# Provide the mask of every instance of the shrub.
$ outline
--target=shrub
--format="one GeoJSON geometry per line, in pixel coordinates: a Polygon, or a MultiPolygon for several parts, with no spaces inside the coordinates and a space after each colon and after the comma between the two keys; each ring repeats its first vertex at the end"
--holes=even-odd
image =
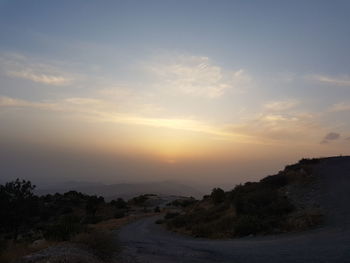
{"type": "Polygon", "coordinates": [[[311,227],[314,227],[322,223],[322,222],[324,218],[322,212],[318,209],[307,209],[294,214],[287,221],[285,226],[287,231],[288,230],[293,230],[293,231],[297,230],[299,231],[307,229],[311,227]]]}
{"type": "Polygon", "coordinates": [[[89,196],[87,201],[85,209],[86,209],[86,213],[94,216],[96,213],[100,204],[105,202],[103,197],[91,196],[89,196]]]}
{"type": "Polygon", "coordinates": [[[9,182],[4,185],[0,185],[0,231],[7,232],[7,233],[11,232],[13,234],[13,238],[16,239],[19,233],[20,228],[27,227],[30,225],[31,221],[38,213],[38,198],[34,196],[33,191],[36,187],[29,181],[16,179],[15,181],[9,182]]]}
{"type": "Polygon", "coordinates": [[[234,227],[235,235],[240,236],[244,236],[258,233],[261,229],[261,225],[259,220],[256,216],[248,215],[244,215],[240,217],[239,217],[237,221],[235,222],[234,227]]]}
{"type": "Polygon", "coordinates": [[[197,202],[197,200],[195,198],[191,197],[187,199],[177,199],[167,204],[167,206],[186,207],[187,207],[197,202]]]}
{"type": "Polygon", "coordinates": [[[81,244],[85,246],[93,252],[96,256],[105,261],[110,261],[113,256],[113,254],[119,251],[120,247],[117,240],[113,236],[113,232],[102,231],[94,230],[96,231],[82,233],[74,237],[72,241],[76,243],[81,244]]]}
{"type": "Polygon", "coordinates": [[[121,198],[116,199],[118,200],[113,200],[110,202],[111,204],[112,205],[118,209],[123,209],[127,208],[127,203],[121,198]]]}
{"type": "Polygon", "coordinates": [[[58,223],[48,226],[44,234],[45,239],[49,240],[60,241],[66,241],[68,240],[75,235],[83,231],[84,229],[83,225],[80,222],[80,218],[75,216],[64,216],[58,223]]]}
{"type": "Polygon", "coordinates": [[[223,202],[225,199],[225,192],[220,188],[214,188],[212,191],[210,196],[214,203],[218,204],[219,203],[223,202]]]}
{"type": "Polygon", "coordinates": [[[96,224],[103,220],[100,216],[90,215],[86,215],[81,221],[82,224],[96,224]]]}
{"type": "Polygon", "coordinates": [[[114,218],[118,219],[121,218],[125,217],[125,212],[122,210],[117,210],[114,214],[114,218]]]}
{"type": "Polygon", "coordinates": [[[268,176],[264,178],[260,181],[261,183],[267,185],[265,186],[269,186],[277,188],[285,186],[288,182],[288,179],[285,173],[278,173],[280,174],[268,176]]]}
{"type": "Polygon", "coordinates": [[[131,201],[136,205],[140,206],[144,205],[145,202],[149,199],[149,195],[139,195],[141,196],[134,197],[131,201]]]}

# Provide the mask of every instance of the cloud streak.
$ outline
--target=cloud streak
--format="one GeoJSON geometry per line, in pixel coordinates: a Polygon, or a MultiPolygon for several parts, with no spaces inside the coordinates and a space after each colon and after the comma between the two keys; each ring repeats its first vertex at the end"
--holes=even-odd
{"type": "Polygon", "coordinates": [[[4,55],[0,56],[0,70],[4,72],[8,76],[14,78],[18,78],[28,80],[37,83],[54,86],[66,86],[72,84],[73,80],[72,74],[65,72],[52,64],[40,62],[34,59],[14,54],[10,55],[4,55]]]}
{"type": "Polygon", "coordinates": [[[145,117],[131,113],[121,113],[112,108],[113,105],[108,102],[101,100],[86,98],[67,98],[59,101],[41,102],[33,102],[7,97],[0,97],[0,107],[6,107],[29,108],[49,111],[64,112],[78,114],[83,119],[96,122],[107,122],[125,124],[146,126],[160,128],[166,128],[194,132],[198,132],[233,140],[243,140],[252,143],[255,141],[252,137],[230,131],[196,120],[189,118],[159,118],[145,117]]]}
{"type": "Polygon", "coordinates": [[[312,75],[307,77],[310,78],[310,79],[321,83],[334,85],[339,86],[350,87],[350,77],[348,76],[336,76],[318,75],[312,75]]]}
{"type": "Polygon", "coordinates": [[[293,108],[299,104],[299,102],[295,100],[284,100],[282,101],[276,101],[270,102],[265,104],[264,107],[266,110],[277,111],[284,111],[289,110],[293,108]]]}
{"type": "Polygon", "coordinates": [[[50,75],[46,73],[41,72],[35,72],[34,73],[32,69],[25,69],[27,70],[17,71],[8,71],[7,74],[8,76],[20,78],[30,80],[34,82],[39,83],[50,85],[59,86],[63,86],[67,85],[71,83],[71,79],[56,75],[50,75]]]}
{"type": "Polygon", "coordinates": [[[187,95],[199,97],[211,98],[212,99],[221,97],[225,92],[231,89],[241,90],[246,84],[251,82],[251,77],[242,69],[229,72],[224,70],[220,67],[212,63],[208,57],[190,56],[185,56],[175,56],[170,59],[162,59],[147,66],[148,70],[156,77],[157,86],[163,89],[167,89],[187,95]]]}
{"type": "Polygon", "coordinates": [[[339,112],[350,111],[350,102],[341,102],[337,103],[330,107],[329,111],[332,112],[339,112]]]}

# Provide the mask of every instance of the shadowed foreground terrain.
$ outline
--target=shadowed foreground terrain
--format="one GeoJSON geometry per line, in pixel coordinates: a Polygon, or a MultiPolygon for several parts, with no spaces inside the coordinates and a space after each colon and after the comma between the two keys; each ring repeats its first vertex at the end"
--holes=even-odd
{"type": "Polygon", "coordinates": [[[314,182],[301,189],[294,190],[290,189],[290,195],[302,195],[295,199],[303,200],[306,204],[316,202],[324,214],[324,225],[308,231],[268,236],[247,237],[228,240],[219,240],[197,239],[166,231],[164,227],[153,223],[160,217],[147,218],[133,223],[122,228],[119,233],[119,238],[125,248],[122,254],[123,262],[350,262],[350,213],[349,209],[350,197],[350,157],[334,157],[322,159],[314,165],[313,170],[314,182]]]}

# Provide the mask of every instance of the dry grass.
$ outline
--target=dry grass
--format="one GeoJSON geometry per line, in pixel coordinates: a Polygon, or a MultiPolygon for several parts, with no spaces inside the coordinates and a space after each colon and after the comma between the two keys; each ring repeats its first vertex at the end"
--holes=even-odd
{"type": "MultiPolygon", "coordinates": [[[[155,213],[148,213],[146,214],[141,214],[129,216],[123,218],[106,220],[98,223],[89,225],[88,229],[91,229],[87,232],[78,234],[71,238],[70,242],[81,244],[92,250],[100,258],[104,260],[109,260],[110,257],[120,249],[116,240],[114,240],[111,231],[116,230],[125,225],[136,220],[146,217],[155,215],[155,213]]],[[[25,256],[39,251],[55,245],[62,244],[63,242],[44,241],[38,245],[34,246],[30,243],[20,243],[8,242],[6,245],[6,249],[0,252],[0,263],[9,263],[19,259],[25,256]]],[[[61,262],[69,262],[64,260],[61,262]]]]}
{"type": "Polygon", "coordinates": [[[89,233],[82,233],[75,236],[71,241],[75,243],[83,245],[97,257],[104,261],[110,261],[116,253],[120,251],[121,248],[113,235],[111,231],[98,231],[96,230],[89,233]]]}
{"type": "Polygon", "coordinates": [[[312,208],[308,209],[307,209],[294,213],[288,218],[286,226],[286,230],[289,231],[302,231],[317,226],[321,224],[324,218],[324,216],[321,210],[316,208],[310,209],[312,208]]]}
{"type": "Polygon", "coordinates": [[[4,251],[0,251],[0,262],[3,263],[9,263],[19,259],[25,256],[36,252],[58,244],[57,242],[51,242],[45,241],[38,245],[34,246],[32,244],[28,243],[21,242],[21,243],[8,242],[4,251]]]}

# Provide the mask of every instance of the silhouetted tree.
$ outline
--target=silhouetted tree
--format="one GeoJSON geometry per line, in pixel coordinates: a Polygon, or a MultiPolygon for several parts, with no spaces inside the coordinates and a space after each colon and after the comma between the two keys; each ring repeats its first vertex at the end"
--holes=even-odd
{"type": "Polygon", "coordinates": [[[87,201],[86,206],[86,213],[91,215],[94,216],[95,216],[99,205],[104,202],[104,198],[103,197],[91,196],[90,196],[87,201]]]}
{"type": "Polygon", "coordinates": [[[118,209],[122,209],[127,208],[127,203],[121,198],[116,199],[118,200],[113,200],[111,201],[111,205],[115,206],[118,209]]]}
{"type": "Polygon", "coordinates": [[[210,195],[214,203],[220,203],[224,201],[225,199],[225,194],[224,190],[223,190],[220,188],[214,188],[212,191],[211,195],[210,195]]]}
{"type": "Polygon", "coordinates": [[[36,185],[32,185],[30,181],[16,179],[15,181],[9,182],[4,185],[0,185],[0,219],[1,225],[4,231],[13,233],[13,238],[17,239],[20,227],[24,225],[26,222],[30,222],[30,218],[36,214],[37,210],[37,197],[34,196],[33,191],[36,185]]]}

